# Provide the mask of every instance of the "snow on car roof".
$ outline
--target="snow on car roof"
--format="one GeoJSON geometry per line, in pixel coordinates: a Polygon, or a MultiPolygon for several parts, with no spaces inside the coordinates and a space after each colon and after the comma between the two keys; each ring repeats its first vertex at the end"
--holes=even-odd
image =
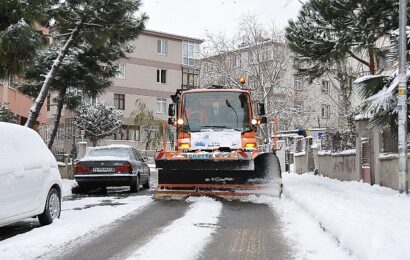
{"type": "Polygon", "coordinates": [[[100,149],[115,148],[132,148],[132,146],[123,144],[112,144],[104,146],[93,147],[92,150],[96,149],[100,149]]]}
{"type": "Polygon", "coordinates": [[[0,173],[12,168],[17,167],[29,169],[43,164],[57,167],[55,158],[49,149],[48,149],[43,140],[37,132],[30,128],[15,124],[10,123],[0,122],[0,173]]]}

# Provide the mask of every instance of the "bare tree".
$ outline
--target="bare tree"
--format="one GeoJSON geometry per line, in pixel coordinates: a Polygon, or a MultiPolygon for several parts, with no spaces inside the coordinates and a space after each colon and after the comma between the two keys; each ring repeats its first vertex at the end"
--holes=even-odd
{"type": "Polygon", "coordinates": [[[273,119],[276,114],[283,118],[284,125],[289,125],[292,118],[291,114],[297,114],[301,112],[294,108],[294,102],[293,91],[286,87],[289,83],[287,72],[291,69],[291,60],[290,53],[287,47],[283,31],[278,29],[274,24],[267,26],[259,22],[257,16],[249,15],[244,17],[240,20],[238,30],[232,37],[228,37],[222,34],[214,35],[211,34],[207,35],[202,54],[201,86],[208,87],[214,84],[223,85],[230,88],[240,88],[242,87],[239,81],[240,77],[244,77],[248,80],[244,87],[249,88],[252,92],[253,101],[264,102],[268,119],[268,136],[271,137],[273,130],[273,119]]]}

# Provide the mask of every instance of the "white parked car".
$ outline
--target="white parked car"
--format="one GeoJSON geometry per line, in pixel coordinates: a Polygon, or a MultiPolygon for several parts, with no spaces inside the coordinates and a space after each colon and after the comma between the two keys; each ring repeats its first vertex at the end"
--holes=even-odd
{"type": "Polygon", "coordinates": [[[0,226],[2,226],[19,221],[25,218],[38,216],[39,221],[43,226],[52,223],[55,218],[59,218],[61,209],[61,197],[62,183],[55,158],[37,132],[29,128],[14,124],[0,122],[0,226]]]}

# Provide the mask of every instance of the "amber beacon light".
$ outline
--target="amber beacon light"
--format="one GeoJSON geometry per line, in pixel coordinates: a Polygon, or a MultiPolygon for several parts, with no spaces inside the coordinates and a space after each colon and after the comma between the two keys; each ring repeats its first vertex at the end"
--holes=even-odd
{"type": "Polygon", "coordinates": [[[239,82],[241,83],[239,84],[243,84],[242,85],[246,83],[246,81],[245,77],[240,77],[239,82]]]}

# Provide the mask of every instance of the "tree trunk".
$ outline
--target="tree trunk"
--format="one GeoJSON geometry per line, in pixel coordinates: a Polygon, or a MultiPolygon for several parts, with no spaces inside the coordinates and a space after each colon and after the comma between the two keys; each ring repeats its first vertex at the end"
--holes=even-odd
{"type": "Polygon", "coordinates": [[[347,72],[346,63],[343,63],[339,61],[336,63],[337,67],[337,79],[340,83],[340,89],[342,97],[342,102],[341,107],[343,114],[343,125],[347,127],[348,127],[348,122],[349,112],[351,108],[351,105],[349,97],[351,92],[351,86],[349,82],[349,76],[347,72]]]}
{"type": "Polygon", "coordinates": [[[145,146],[145,150],[149,150],[148,149],[150,145],[151,139],[151,132],[148,132],[147,130],[147,141],[145,146]]]}
{"type": "Polygon", "coordinates": [[[1,101],[2,104],[3,102],[3,107],[4,105],[7,109],[8,107],[8,79],[9,77],[7,72],[6,72],[4,77],[2,81],[3,89],[3,97],[1,101]]]}
{"type": "Polygon", "coordinates": [[[38,117],[41,109],[47,96],[52,80],[55,76],[60,66],[62,61],[68,52],[70,48],[78,36],[82,26],[82,21],[77,26],[72,32],[69,38],[63,47],[60,51],[57,57],[54,61],[52,66],[46,76],[40,92],[35,101],[33,105],[30,109],[28,119],[25,125],[27,127],[32,128],[38,117]]]}
{"type": "Polygon", "coordinates": [[[371,49],[369,49],[369,70],[371,75],[375,75],[375,58],[374,51],[371,49]]]}
{"type": "Polygon", "coordinates": [[[48,144],[48,148],[51,150],[52,147],[58,130],[61,118],[62,110],[63,110],[64,100],[66,93],[66,88],[61,89],[58,96],[57,111],[56,118],[54,123],[54,127],[48,144]]]}

